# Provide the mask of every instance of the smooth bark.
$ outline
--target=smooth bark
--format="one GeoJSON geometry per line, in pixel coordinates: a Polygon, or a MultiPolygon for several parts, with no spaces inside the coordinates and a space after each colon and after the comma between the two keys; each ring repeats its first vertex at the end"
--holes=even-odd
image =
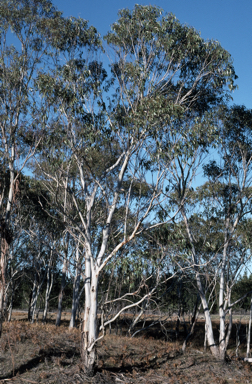
{"type": "Polygon", "coordinates": [[[252,299],[251,297],[250,312],[249,322],[247,338],[247,343],[246,358],[249,358],[250,356],[250,349],[251,335],[251,331],[252,315],[252,299]]]}
{"type": "Polygon", "coordinates": [[[49,300],[52,288],[54,279],[54,275],[51,269],[51,267],[48,267],[47,272],[47,282],[45,296],[45,305],[43,315],[43,322],[47,322],[46,321],[48,310],[49,304],[49,300]]]}
{"type": "Polygon", "coordinates": [[[204,313],[205,319],[205,331],[208,344],[212,354],[218,359],[220,358],[218,347],[215,342],[212,324],[210,312],[207,300],[204,291],[198,267],[198,260],[194,245],[194,243],[190,227],[185,212],[184,207],[182,207],[181,211],[185,222],[186,228],[191,245],[193,266],[195,273],[196,282],[200,297],[204,313]]]}
{"type": "Polygon", "coordinates": [[[36,311],[38,298],[45,278],[45,273],[42,278],[39,275],[38,270],[36,270],[34,276],[33,286],[32,291],[32,295],[30,309],[29,311],[30,315],[30,319],[31,323],[34,323],[35,319],[35,315],[36,311]]]}
{"type": "Polygon", "coordinates": [[[82,327],[81,342],[81,354],[83,369],[88,376],[92,376],[94,372],[94,367],[96,359],[96,352],[95,343],[97,340],[97,300],[98,278],[98,274],[96,270],[93,265],[91,265],[90,259],[88,256],[86,259],[86,269],[85,292],[85,302],[84,315],[82,327]]]}
{"type": "Polygon", "coordinates": [[[68,257],[69,238],[69,233],[67,233],[65,237],[64,248],[64,257],[62,269],[61,285],[58,300],[58,309],[56,321],[56,326],[60,326],[61,321],[62,309],[62,305],[64,293],[64,291],[66,284],[66,277],[68,262],[67,255],[68,257]]]}
{"type": "Polygon", "coordinates": [[[79,246],[78,244],[76,251],[76,264],[74,280],[73,285],[73,291],[72,304],[71,317],[70,321],[69,328],[73,328],[75,325],[76,316],[77,310],[79,303],[80,296],[79,292],[81,273],[81,266],[79,256],[79,246]]]}

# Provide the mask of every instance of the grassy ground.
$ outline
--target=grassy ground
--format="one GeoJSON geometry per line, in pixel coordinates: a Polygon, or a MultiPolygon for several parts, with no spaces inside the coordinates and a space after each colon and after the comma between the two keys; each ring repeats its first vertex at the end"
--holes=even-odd
{"type": "MultiPolygon", "coordinates": [[[[160,384],[168,383],[175,384],[204,384],[211,383],[228,384],[252,384],[252,364],[245,363],[239,358],[235,357],[235,327],[228,354],[228,361],[224,364],[216,361],[209,352],[204,352],[202,345],[204,330],[204,323],[200,322],[197,326],[194,338],[190,341],[185,356],[180,352],[183,339],[182,328],[180,337],[177,341],[167,337],[157,328],[150,328],[148,332],[132,339],[125,336],[117,336],[112,329],[112,334],[106,335],[99,343],[97,347],[98,353],[98,366],[95,377],[91,379],[85,377],[80,368],[80,333],[78,329],[68,330],[68,314],[64,313],[63,326],[55,328],[53,314],[51,321],[44,325],[40,322],[32,325],[24,320],[26,314],[14,313],[15,320],[10,323],[4,323],[3,334],[0,343],[0,383],[97,383],[101,384],[105,383],[160,384]]],[[[167,326],[169,331],[173,334],[175,324],[171,322],[167,326]]],[[[239,352],[243,357],[245,345],[241,345],[239,352]]]]}

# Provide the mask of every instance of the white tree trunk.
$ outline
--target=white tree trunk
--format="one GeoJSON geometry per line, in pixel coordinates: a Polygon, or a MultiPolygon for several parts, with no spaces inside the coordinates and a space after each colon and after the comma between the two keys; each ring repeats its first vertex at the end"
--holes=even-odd
{"type": "Polygon", "coordinates": [[[30,318],[31,323],[34,323],[35,319],[35,315],[37,304],[37,302],[40,292],[45,276],[45,273],[43,277],[43,278],[39,283],[38,280],[37,272],[36,271],[33,285],[32,296],[30,311],[31,319],[30,318]]]}
{"type": "Polygon", "coordinates": [[[95,343],[97,339],[97,301],[98,279],[98,273],[95,266],[94,267],[92,258],[87,256],[85,260],[85,270],[86,274],[85,279],[85,302],[83,323],[82,327],[81,342],[81,354],[83,369],[88,376],[92,376],[94,371],[94,367],[96,359],[96,354],[95,343]]]}
{"type": "Polygon", "coordinates": [[[10,302],[8,310],[8,322],[12,321],[11,320],[13,307],[13,290],[12,290],[10,302]]]}
{"type": "Polygon", "coordinates": [[[61,321],[62,309],[62,304],[64,291],[66,283],[66,277],[67,265],[67,261],[68,260],[64,259],[62,270],[61,286],[58,301],[58,311],[56,321],[56,326],[60,326],[61,321]]]}
{"type": "Polygon", "coordinates": [[[1,338],[2,330],[2,323],[4,320],[4,303],[5,285],[5,277],[6,271],[5,273],[6,267],[6,257],[4,248],[5,242],[6,242],[4,238],[1,238],[0,241],[1,241],[0,252],[1,252],[0,259],[0,336],[1,338]]]}
{"type": "Polygon", "coordinates": [[[214,339],[214,335],[213,331],[211,318],[207,300],[204,291],[203,286],[201,280],[200,274],[198,270],[198,260],[194,245],[193,237],[191,231],[184,208],[183,206],[181,211],[183,216],[186,227],[186,228],[191,245],[192,249],[193,268],[195,272],[196,282],[200,297],[204,313],[205,319],[205,334],[207,339],[208,345],[210,348],[212,354],[218,359],[219,359],[219,351],[214,339]]]}
{"type": "Polygon", "coordinates": [[[240,356],[239,355],[239,352],[238,352],[240,344],[240,338],[239,334],[241,326],[241,321],[240,319],[238,323],[236,323],[236,351],[235,349],[236,357],[240,356]]]}
{"type": "Polygon", "coordinates": [[[38,291],[37,286],[38,285],[37,278],[37,274],[35,274],[35,278],[33,283],[32,296],[30,308],[30,319],[31,323],[34,323],[36,307],[38,295],[38,291]]]}
{"type": "Polygon", "coordinates": [[[218,348],[215,342],[214,337],[210,312],[208,306],[208,305],[203,289],[199,273],[196,273],[196,275],[197,287],[198,287],[202,305],[204,311],[205,319],[205,329],[207,341],[210,348],[212,354],[218,359],[219,359],[219,353],[218,348]]]}
{"type": "MultiPolygon", "coordinates": [[[[225,314],[224,301],[225,279],[225,272],[226,266],[227,250],[228,244],[227,237],[227,233],[226,231],[225,237],[225,241],[221,266],[220,277],[219,299],[219,319],[220,323],[219,332],[219,352],[220,358],[221,360],[225,360],[226,354],[226,347],[227,349],[225,334],[225,314]]],[[[229,222],[227,219],[226,227],[227,229],[229,222]]]]}
{"type": "Polygon", "coordinates": [[[47,270],[47,281],[45,297],[45,305],[43,315],[43,322],[45,322],[46,321],[49,304],[49,300],[53,284],[54,276],[52,270],[51,272],[51,267],[50,264],[47,270]]]}
{"type": "MultiPolygon", "coordinates": [[[[4,311],[5,303],[6,305],[5,298],[6,274],[7,258],[9,250],[9,245],[10,241],[9,236],[9,226],[11,210],[13,201],[14,191],[14,171],[15,151],[15,147],[13,144],[10,148],[9,167],[10,176],[8,196],[6,210],[5,214],[5,218],[6,219],[2,218],[0,224],[0,285],[0,338],[2,333],[2,324],[5,316],[4,311]]],[[[8,145],[6,145],[6,149],[8,149],[8,145]]],[[[2,198],[1,203],[2,205],[2,198]]]]}
{"type": "Polygon", "coordinates": [[[43,315],[43,322],[45,322],[46,321],[49,304],[49,300],[52,288],[54,277],[54,275],[52,271],[53,257],[53,249],[55,245],[55,241],[53,244],[53,248],[51,248],[50,253],[50,257],[47,268],[47,274],[46,272],[47,279],[45,297],[45,303],[43,315]]]}
{"type": "Polygon", "coordinates": [[[79,252],[77,249],[76,256],[76,270],[73,285],[73,291],[72,304],[71,317],[70,321],[69,328],[73,328],[75,326],[76,314],[79,302],[79,291],[81,272],[81,266],[79,260],[79,255],[77,255],[79,252]]]}
{"type": "MultiPolygon", "coordinates": [[[[10,288],[11,292],[10,297],[10,301],[8,309],[8,322],[12,321],[11,320],[13,307],[14,288],[14,284],[12,279],[13,275],[13,268],[11,268],[11,279],[9,283],[9,287],[7,288],[10,288]]],[[[6,291],[6,296],[7,294],[7,289],[6,291]]]]}
{"type": "Polygon", "coordinates": [[[66,233],[66,235],[64,241],[64,258],[62,270],[62,273],[61,286],[58,301],[58,311],[56,321],[56,326],[60,326],[61,321],[62,309],[62,304],[65,286],[66,284],[66,276],[68,263],[67,259],[68,255],[69,239],[69,233],[66,233]]]}
{"type": "Polygon", "coordinates": [[[252,296],[251,298],[250,312],[249,325],[248,329],[247,342],[247,346],[246,357],[249,358],[250,356],[250,348],[251,334],[251,330],[252,314],[252,296]]]}
{"type": "MultiPolygon", "coordinates": [[[[229,307],[229,322],[227,331],[225,341],[226,345],[226,349],[229,343],[230,338],[233,324],[232,319],[233,321],[232,315],[231,298],[231,289],[232,288],[228,287],[228,295],[227,293],[228,298],[227,302],[229,307]]],[[[226,310],[226,305],[224,308],[225,312],[226,310]]]]}

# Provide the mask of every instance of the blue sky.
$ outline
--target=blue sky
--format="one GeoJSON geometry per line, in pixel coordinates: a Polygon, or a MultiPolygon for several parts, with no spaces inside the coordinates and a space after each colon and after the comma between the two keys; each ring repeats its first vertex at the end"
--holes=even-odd
{"type": "MultiPolygon", "coordinates": [[[[201,32],[201,36],[205,39],[212,39],[217,40],[221,43],[222,47],[229,51],[233,58],[235,71],[239,78],[237,82],[239,89],[234,92],[232,96],[235,104],[243,104],[248,108],[252,108],[252,4],[252,0],[156,0],[152,2],[138,0],[137,3],[144,5],[156,5],[162,8],[166,12],[172,12],[179,19],[181,23],[192,26],[197,30],[201,32]]],[[[66,16],[74,16],[89,20],[89,24],[95,26],[101,35],[105,35],[110,29],[110,25],[118,19],[117,13],[119,9],[126,8],[132,9],[136,2],[133,0],[67,0],[52,0],[53,4],[66,16]]]]}

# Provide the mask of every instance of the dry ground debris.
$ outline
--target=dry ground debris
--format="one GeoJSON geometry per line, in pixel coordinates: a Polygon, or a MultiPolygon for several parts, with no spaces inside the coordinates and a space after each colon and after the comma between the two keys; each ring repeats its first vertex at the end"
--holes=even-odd
{"type": "Polygon", "coordinates": [[[92,378],[87,378],[81,370],[79,349],[80,345],[80,334],[78,329],[69,330],[67,326],[56,327],[51,324],[38,323],[33,325],[27,322],[18,320],[10,323],[4,323],[4,330],[0,345],[0,383],[68,383],[107,384],[111,383],[118,384],[212,384],[252,384],[252,364],[243,362],[242,359],[236,358],[234,352],[230,349],[228,361],[223,364],[215,360],[209,352],[204,352],[202,346],[197,345],[197,337],[188,348],[186,354],[181,354],[181,342],[167,341],[146,335],[134,338],[112,334],[104,337],[99,344],[99,357],[96,375],[92,378]]]}

